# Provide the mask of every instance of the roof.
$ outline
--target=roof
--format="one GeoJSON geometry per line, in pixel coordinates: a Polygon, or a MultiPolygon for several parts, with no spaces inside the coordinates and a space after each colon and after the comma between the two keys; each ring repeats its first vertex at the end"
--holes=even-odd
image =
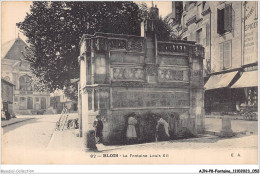
{"type": "Polygon", "coordinates": [[[16,42],[17,41],[21,41],[24,45],[29,46],[19,37],[15,39],[14,39],[4,43],[4,44],[1,45],[1,49],[2,47],[1,52],[1,59],[4,59],[13,46],[16,42]]]}
{"type": "Polygon", "coordinates": [[[14,40],[11,40],[7,42],[2,45],[1,46],[2,50],[1,48],[1,58],[4,58],[13,45],[15,43],[16,39],[12,39],[14,40]]]}
{"type": "Polygon", "coordinates": [[[7,83],[12,86],[16,86],[14,84],[2,78],[1,77],[1,82],[7,83]]]}

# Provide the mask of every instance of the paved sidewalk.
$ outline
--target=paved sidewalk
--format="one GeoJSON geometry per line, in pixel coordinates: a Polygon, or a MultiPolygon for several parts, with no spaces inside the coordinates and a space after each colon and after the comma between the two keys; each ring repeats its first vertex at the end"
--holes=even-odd
{"type": "Polygon", "coordinates": [[[211,118],[220,119],[224,117],[227,117],[232,119],[233,120],[243,120],[243,116],[239,115],[205,115],[205,118],[211,118]]]}
{"type": "MultiPolygon", "coordinates": [[[[78,133],[78,129],[66,129],[63,131],[55,131],[48,146],[48,150],[53,150],[58,149],[64,151],[62,150],[67,150],[84,151],[83,138],[84,137],[77,137],[76,134],[78,133]]],[[[218,134],[221,130],[221,119],[213,118],[206,118],[205,121],[205,126],[206,130],[205,134],[200,135],[196,138],[194,138],[175,140],[170,141],[168,142],[172,142],[191,141],[189,142],[198,141],[203,141],[208,139],[212,140],[215,139],[219,139],[218,134]]],[[[232,129],[236,136],[255,135],[259,134],[258,133],[257,121],[234,120],[231,120],[232,125],[232,129]]],[[[125,148],[142,146],[147,145],[159,145],[163,143],[164,142],[152,142],[150,143],[139,144],[131,145],[112,145],[106,146],[102,144],[97,144],[98,151],[103,152],[120,149],[125,149],[125,148]]]]}
{"type": "MultiPolygon", "coordinates": [[[[253,134],[257,135],[258,133],[258,123],[257,121],[239,120],[231,120],[231,127],[232,131],[236,134],[245,134],[250,135],[248,134],[253,134]]],[[[208,133],[216,135],[221,131],[222,127],[222,119],[214,118],[205,118],[205,129],[206,133],[208,133]]]]}
{"type": "Polygon", "coordinates": [[[18,123],[29,120],[34,119],[33,117],[30,117],[26,118],[12,118],[8,120],[2,120],[1,123],[1,127],[5,127],[10,125],[18,123]]]}

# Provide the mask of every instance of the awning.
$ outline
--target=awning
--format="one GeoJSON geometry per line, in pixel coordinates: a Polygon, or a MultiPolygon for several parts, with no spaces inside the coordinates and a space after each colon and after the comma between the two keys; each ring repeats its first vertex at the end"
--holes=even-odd
{"type": "Polygon", "coordinates": [[[207,82],[204,87],[205,87],[206,90],[208,90],[220,88],[228,87],[228,86],[238,72],[239,71],[234,71],[232,72],[231,72],[215,75],[210,76],[209,80],[207,82]]]}
{"type": "Polygon", "coordinates": [[[232,86],[231,88],[241,88],[250,87],[254,87],[258,86],[258,71],[250,71],[248,72],[243,72],[242,76],[239,78],[237,82],[233,85],[232,86]]]}

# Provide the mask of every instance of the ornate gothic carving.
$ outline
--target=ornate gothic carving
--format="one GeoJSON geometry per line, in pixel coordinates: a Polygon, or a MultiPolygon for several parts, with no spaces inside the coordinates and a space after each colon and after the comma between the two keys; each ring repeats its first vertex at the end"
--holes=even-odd
{"type": "Polygon", "coordinates": [[[178,70],[164,69],[160,69],[158,72],[158,77],[160,81],[183,81],[183,77],[184,75],[183,70],[178,70]]]}
{"type": "Polygon", "coordinates": [[[112,50],[122,49],[126,49],[126,40],[124,39],[109,39],[108,45],[109,43],[109,49],[112,50]]]}
{"type": "Polygon", "coordinates": [[[143,86],[142,82],[127,81],[122,81],[121,84],[121,86],[128,87],[143,87],[143,86]]]}
{"type": "Polygon", "coordinates": [[[183,44],[177,44],[165,42],[158,42],[158,51],[164,53],[186,53],[187,49],[187,46],[183,44]]]}
{"type": "Polygon", "coordinates": [[[97,51],[106,51],[107,49],[106,38],[102,37],[97,37],[99,38],[95,38],[95,46],[97,51]]]}
{"type": "Polygon", "coordinates": [[[156,76],[158,73],[158,69],[159,65],[157,64],[146,64],[145,68],[146,68],[147,75],[152,76],[156,76]]]}
{"type": "Polygon", "coordinates": [[[144,50],[144,40],[145,39],[141,38],[132,37],[128,39],[127,44],[127,50],[130,51],[143,52],[144,50]]]}
{"type": "Polygon", "coordinates": [[[143,69],[139,68],[129,68],[123,67],[125,68],[113,68],[113,79],[118,80],[143,80],[144,78],[144,73],[143,69]]]}
{"type": "Polygon", "coordinates": [[[200,45],[196,45],[194,48],[194,55],[199,58],[204,58],[204,48],[200,45]]]}
{"type": "Polygon", "coordinates": [[[112,95],[113,97],[113,102],[112,104],[114,108],[129,108],[156,107],[178,107],[180,108],[189,106],[189,93],[181,92],[166,92],[168,91],[157,93],[159,92],[154,92],[134,91],[129,90],[127,91],[113,91],[112,95]]]}

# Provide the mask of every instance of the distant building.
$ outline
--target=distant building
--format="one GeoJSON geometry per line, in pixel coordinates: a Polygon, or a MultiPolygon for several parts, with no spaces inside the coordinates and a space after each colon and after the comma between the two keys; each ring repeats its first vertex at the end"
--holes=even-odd
{"type": "Polygon", "coordinates": [[[8,42],[2,45],[2,55],[1,59],[2,65],[1,70],[2,74],[2,78],[11,83],[15,85],[14,92],[13,112],[16,114],[34,114],[41,113],[46,110],[47,110],[50,105],[50,96],[49,92],[38,92],[34,90],[34,85],[33,87],[31,82],[32,78],[32,75],[30,71],[30,67],[28,62],[24,58],[24,54],[27,46],[25,42],[18,37],[14,40],[8,42]]]}
{"type": "Polygon", "coordinates": [[[1,110],[5,111],[6,110],[11,114],[13,114],[13,98],[14,84],[11,83],[3,79],[1,79],[1,96],[2,100],[1,98],[2,105],[1,108],[2,106],[1,110]]]}
{"type": "MultiPolygon", "coordinates": [[[[258,1],[247,2],[221,1],[216,2],[206,1],[184,1],[183,4],[183,12],[181,16],[181,22],[173,24],[173,27],[180,30],[181,36],[183,40],[194,41],[202,45],[205,49],[204,69],[205,85],[205,108],[206,112],[231,112],[236,111],[241,103],[257,106],[258,83],[257,79],[258,66],[258,1]]],[[[173,13],[180,10],[173,4],[173,13]]]]}
{"type": "Polygon", "coordinates": [[[51,95],[50,102],[50,106],[54,109],[55,109],[57,114],[60,114],[65,106],[66,106],[67,110],[68,108],[70,113],[71,113],[79,111],[78,110],[77,104],[78,105],[77,101],[72,100],[65,96],[66,95],[62,92],[64,91],[58,90],[60,91],[56,91],[52,94],[51,95]]]}

